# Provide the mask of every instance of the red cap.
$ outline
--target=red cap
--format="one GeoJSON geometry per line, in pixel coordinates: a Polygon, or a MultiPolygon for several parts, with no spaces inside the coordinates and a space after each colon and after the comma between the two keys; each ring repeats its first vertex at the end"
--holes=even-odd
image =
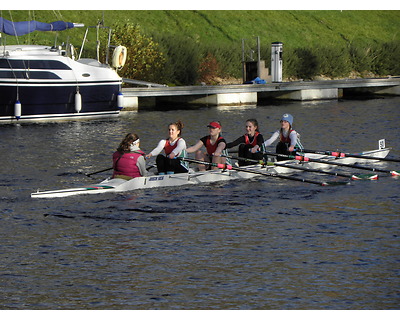
{"type": "Polygon", "coordinates": [[[212,122],[208,125],[207,126],[207,127],[216,128],[217,128],[221,129],[221,125],[217,122],[212,122]]]}

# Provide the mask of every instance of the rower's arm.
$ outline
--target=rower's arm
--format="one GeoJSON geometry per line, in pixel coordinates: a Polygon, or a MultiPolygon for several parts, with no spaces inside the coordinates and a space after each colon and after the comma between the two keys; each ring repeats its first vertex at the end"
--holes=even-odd
{"type": "Polygon", "coordinates": [[[150,153],[152,156],[156,156],[161,153],[165,146],[166,140],[161,140],[158,144],[156,148],[151,151],[150,153]]]}
{"type": "Polygon", "coordinates": [[[198,150],[204,145],[202,141],[200,139],[195,145],[188,148],[186,150],[187,153],[192,153],[198,150]]]}
{"type": "Polygon", "coordinates": [[[294,147],[293,148],[296,146],[298,137],[297,132],[293,130],[290,134],[290,138],[291,142],[290,147],[294,147]]]}
{"type": "Polygon", "coordinates": [[[220,142],[214,153],[214,155],[219,156],[221,155],[223,151],[226,147],[226,143],[224,142],[220,142]]]}
{"type": "Polygon", "coordinates": [[[138,158],[137,163],[136,165],[138,166],[141,176],[146,176],[147,174],[146,165],[145,160],[143,156],[142,156],[138,158]]]}
{"type": "Polygon", "coordinates": [[[268,147],[269,146],[276,141],[279,137],[279,131],[275,131],[277,132],[274,132],[272,136],[267,140],[264,143],[264,147],[268,147]]]}

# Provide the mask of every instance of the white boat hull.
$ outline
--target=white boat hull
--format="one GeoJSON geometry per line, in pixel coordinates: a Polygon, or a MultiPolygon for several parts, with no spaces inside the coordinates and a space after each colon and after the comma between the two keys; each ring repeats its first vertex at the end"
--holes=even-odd
{"type": "MultiPolygon", "coordinates": [[[[261,177],[260,173],[275,174],[291,174],[300,171],[296,169],[277,166],[269,166],[254,165],[239,168],[242,169],[258,172],[257,173],[237,171],[233,168],[232,170],[224,170],[220,169],[207,171],[164,175],[154,175],[132,179],[128,181],[123,179],[108,179],[96,184],[75,188],[46,191],[38,191],[31,194],[31,198],[50,198],[65,197],[74,195],[93,194],[116,192],[124,192],[142,189],[169,187],[176,187],[188,185],[193,185],[242,179],[249,179],[257,177],[261,177]]],[[[295,164],[299,167],[328,170],[335,166],[320,163],[310,162],[300,162],[296,160],[280,161],[279,164],[295,164]]],[[[321,156],[313,154],[309,154],[305,156],[332,161],[339,163],[345,163],[350,164],[359,162],[364,159],[344,158],[337,159],[331,156],[321,156]]],[[[369,151],[362,153],[365,155],[385,158],[390,151],[387,147],[386,149],[369,151]]],[[[365,160],[365,162],[373,162],[376,160],[365,160]]]]}
{"type": "Polygon", "coordinates": [[[93,59],[81,59],[76,61],[65,55],[63,50],[46,46],[20,45],[3,47],[0,56],[0,122],[33,121],[49,119],[82,118],[88,118],[98,116],[118,115],[120,109],[117,98],[121,90],[122,80],[112,68],[93,59]],[[14,106],[17,100],[20,106],[18,115],[16,114],[14,106]],[[80,104],[78,109],[76,95],[80,97],[80,104]]]}

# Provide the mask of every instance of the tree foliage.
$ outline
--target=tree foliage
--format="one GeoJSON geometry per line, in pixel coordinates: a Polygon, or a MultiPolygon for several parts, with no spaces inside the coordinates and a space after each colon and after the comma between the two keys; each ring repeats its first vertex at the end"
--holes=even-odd
{"type": "Polygon", "coordinates": [[[111,39],[111,44],[127,46],[127,54],[128,52],[126,63],[120,72],[120,75],[126,78],[155,82],[159,81],[163,74],[162,70],[165,66],[165,59],[164,55],[160,50],[159,45],[150,37],[143,34],[139,26],[128,22],[123,24],[116,24],[113,28],[111,39]]]}

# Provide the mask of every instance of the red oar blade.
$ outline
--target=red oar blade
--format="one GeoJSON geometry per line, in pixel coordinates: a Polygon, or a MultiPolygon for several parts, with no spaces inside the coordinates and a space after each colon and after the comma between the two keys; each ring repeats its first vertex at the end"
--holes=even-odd
{"type": "Polygon", "coordinates": [[[352,180],[378,180],[379,176],[376,174],[353,174],[351,177],[352,180]]]}

